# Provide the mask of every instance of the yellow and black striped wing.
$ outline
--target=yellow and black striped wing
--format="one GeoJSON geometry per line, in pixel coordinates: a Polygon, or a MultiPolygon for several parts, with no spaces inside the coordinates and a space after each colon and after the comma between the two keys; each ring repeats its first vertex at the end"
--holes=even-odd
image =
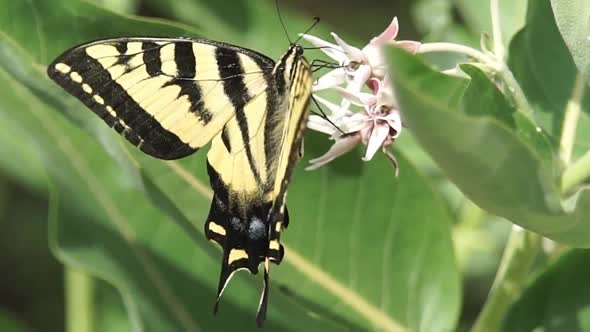
{"type": "MultiPolygon", "coordinates": [[[[256,274],[260,263],[265,263],[264,285],[257,317],[259,325],[264,319],[267,307],[269,262],[280,264],[284,251],[280,241],[280,233],[288,225],[288,215],[285,203],[287,186],[295,164],[300,158],[303,131],[305,126],[312,83],[311,72],[299,46],[293,44],[277,63],[272,73],[267,79],[270,83],[266,90],[244,104],[236,105],[237,115],[225,125],[220,135],[214,138],[208,154],[208,171],[215,194],[205,228],[207,237],[219,243],[224,251],[218,291],[218,301],[232,275],[239,270],[244,269],[256,274]],[[240,116],[242,108],[244,116],[240,116]]],[[[242,86],[242,82],[235,85],[242,86]]]]}
{"type": "Polygon", "coordinates": [[[279,238],[289,221],[285,202],[288,183],[295,164],[299,160],[312,82],[311,71],[300,46],[293,44],[277,63],[257,52],[227,44],[206,40],[151,38],[121,38],[96,41],[75,47],[58,57],[48,68],[48,75],[68,92],[75,96],[130,142],[148,154],[161,159],[175,159],[189,155],[211,141],[211,147],[207,156],[207,167],[214,196],[205,226],[206,236],[220,245],[224,251],[216,304],[232,275],[241,268],[257,274],[259,264],[265,262],[264,286],[257,317],[259,325],[264,320],[267,306],[269,262],[280,264],[284,251],[279,238]]]}
{"type": "Polygon", "coordinates": [[[242,100],[266,90],[268,83],[265,79],[274,67],[274,61],[256,52],[235,46],[207,40],[152,38],[119,38],[95,41],[75,47],[63,53],[48,68],[48,75],[67,91],[79,99],[119,133],[147,154],[163,159],[177,159],[191,154],[210,141],[235,114],[235,100],[242,100]],[[233,89],[234,82],[238,79],[245,84],[239,89],[233,89]]]}

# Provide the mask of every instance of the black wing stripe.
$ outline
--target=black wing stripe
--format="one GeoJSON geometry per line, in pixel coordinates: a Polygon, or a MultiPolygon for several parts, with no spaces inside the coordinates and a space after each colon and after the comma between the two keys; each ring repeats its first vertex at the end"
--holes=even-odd
{"type": "Polygon", "coordinates": [[[276,127],[276,121],[274,121],[277,117],[277,113],[279,110],[279,97],[277,94],[277,86],[272,73],[265,73],[265,78],[268,83],[266,90],[266,107],[267,113],[264,125],[264,135],[265,139],[264,144],[264,149],[266,164],[266,174],[272,173],[271,171],[272,163],[278,152],[279,147],[270,140],[276,127]]]}
{"type": "Polygon", "coordinates": [[[128,141],[139,146],[142,151],[155,157],[163,159],[176,159],[192,153],[196,150],[183,142],[174,134],[165,129],[135,101],[129,95],[118,83],[113,80],[107,70],[96,60],[86,55],[83,50],[77,50],[57,59],[48,69],[48,75],[69,92],[89,107],[107,123],[125,136],[128,141]],[[56,69],[55,64],[62,63],[71,67],[72,72],[79,74],[82,78],[82,82],[92,88],[93,95],[86,93],[82,88],[82,84],[72,81],[71,75],[65,74],[56,69]],[[93,96],[97,95],[104,100],[104,104],[97,103],[93,96]],[[133,128],[124,128],[131,123],[141,123],[133,128]],[[108,106],[114,109],[116,116],[107,110],[108,106]]]}
{"type": "Polygon", "coordinates": [[[225,93],[230,99],[235,109],[235,116],[242,135],[242,139],[251,170],[255,177],[258,183],[262,183],[260,173],[252,154],[251,147],[249,143],[250,139],[250,135],[244,107],[251,98],[243,78],[244,70],[239,57],[236,51],[224,48],[217,48],[215,53],[219,72],[219,77],[226,78],[223,82],[225,93]]]}
{"type": "Polygon", "coordinates": [[[175,60],[178,70],[178,78],[184,78],[193,79],[196,74],[196,61],[195,56],[193,50],[193,43],[186,41],[188,42],[179,42],[175,44],[175,60]]]}
{"type": "Polygon", "coordinates": [[[193,49],[193,43],[187,41],[185,42],[179,42],[175,44],[175,60],[178,70],[178,78],[173,79],[170,83],[178,85],[181,89],[179,93],[179,97],[183,95],[187,96],[192,105],[190,109],[199,119],[204,124],[210,123],[214,115],[206,108],[202,98],[203,96],[201,87],[195,80],[197,66],[196,59],[193,49]]]}
{"type": "Polygon", "coordinates": [[[161,63],[160,50],[161,46],[153,42],[142,42],[143,58],[143,62],[146,66],[147,73],[151,76],[156,76],[161,74],[162,62],[161,63]]]}

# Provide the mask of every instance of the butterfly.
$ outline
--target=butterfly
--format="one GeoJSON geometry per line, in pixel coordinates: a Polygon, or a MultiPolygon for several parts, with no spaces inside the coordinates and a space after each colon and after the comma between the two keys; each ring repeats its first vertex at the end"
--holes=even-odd
{"type": "Polygon", "coordinates": [[[302,137],[307,118],[312,82],[310,66],[303,55],[303,48],[293,42],[277,62],[257,52],[245,48],[205,39],[169,38],[116,38],[89,42],[65,51],[47,67],[48,76],[83,103],[111,127],[146,154],[165,160],[184,158],[211,142],[207,157],[207,169],[214,195],[205,225],[205,235],[223,248],[223,257],[215,307],[216,313],[221,295],[235,272],[244,269],[255,275],[261,263],[264,267],[263,288],[255,321],[261,326],[266,316],[268,302],[270,261],[279,265],[285,253],[279,237],[290,221],[286,205],[287,187],[295,165],[302,156],[302,137]]]}

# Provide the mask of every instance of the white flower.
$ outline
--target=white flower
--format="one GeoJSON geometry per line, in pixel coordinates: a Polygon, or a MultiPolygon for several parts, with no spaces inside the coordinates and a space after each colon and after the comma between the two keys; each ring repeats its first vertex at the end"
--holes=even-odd
{"type": "Polygon", "coordinates": [[[399,30],[398,20],[395,16],[390,24],[379,36],[372,38],[370,42],[362,49],[349,45],[333,32],[332,34],[337,44],[330,43],[314,36],[304,34],[302,38],[319,48],[326,54],[337,62],[341,67],[334,69],[318,79],[313,88],[314,92],[334,87],[347,82],[347,89],[353,92],[360,91],[363,85],[371,78],[383,79],[385,77],[387,66],[382,50],[384,45],[395,45],[405,49],[412,53],[416,53],[420,43],[415,41],[395,41],[399,30]]]}
{"type": "Polygon", "coordinates": [[[331,43],[310,35],[301,35],[304,39],[320,49],[338,63],[338,67],[317,79],[313,88],[314,98],[329,110],[329,114],[325,117],[314,115],[310,116],[308,128],[328,134],[335,141],[329,151],[322,156],[310,161],[311,165],[305,169],[312,170],[320,167],[351,150],[360,143],[367,146],[363,160],[369,162],[380,148],[392,162],[397,176],[398,170],[396,159],[387,149],[400,134],[402,127],[399,108],[394,97],[388,74],[387,62],[383,51],[384,45],[393,45],[403,48],[412,53],[418,50],[420,43],[413,41],[395,41],[399,29],[398,20],[394,17],[389,26],[379,35],[371,39],[369,43],[361,49],[348,44],[333,32],[332,34],[336,44],[331,43]],[[335,89],[343,98],[339,105],[319,97],[314,93],[326,89],[335,89]],[[348,109],[351,104],[362,107],[363,111],[355,112],[348,109]],[[371,93],[361,92],[364,85],[369,87],[371,93]],[[345,88],[340,86],[345,84],[345,88]]]}
{"type": "MultiPolygon", "coordinates": [[[[391,96],[388,85],[378,82],[379,87],[376,95],[361,92],[353,93],[345,89],[339,88],[338,91],[353,104],[364,107],[364,112],[354,113],[348,110],[343,114],[336,116],[328,116],[329,121],[317,115],[312,115],[308,123],[309,128],[328,134],[336,141],[328,152],[322,156],[310,161],[311,165],[305,170],[312,170],[320,167],[351,150],[361,142],[367,146],[363,160],[369,162],[380,148],[393,163],[397,174],[397,162],[392,154],[386,150],[400,134],[402,127],[399,111],[393,107],[391,96]]],[[[333,112],[340,107],[320,97],[315,98],[333,112]]]]}

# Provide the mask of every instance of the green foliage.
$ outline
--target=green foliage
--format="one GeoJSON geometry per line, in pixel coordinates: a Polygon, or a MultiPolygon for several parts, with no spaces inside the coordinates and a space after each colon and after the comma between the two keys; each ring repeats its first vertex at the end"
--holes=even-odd
{"type": "MultiPolygon", "coordinates": [[[[50,234],[53,251],[61,261],[107,281],[120,290],[134,328],[150,331],[183,331],[217,329],[255,329],[253,320],[262,280],[245,274],[238,274],[224,295],[218,317],[211,314],[217,284],[221,254],[203,237],[202,228],[210,203],[203,153],[183,161],[167,163],[148,158],[125,144],[81,105],[54,86],[44,75],[44,66],[64,49],[88,40],[111,36],[146,35],[198,36],[189,28],[158,21],[116,15],[86,2],[61,0],[50,5],[40,0],[24,4],[3,4],[7,10],[0,26],[2,33],[2,62],[0,102],[1,117],[18,128],[5,148],[15,152],[20,145],[31,147],[32,163],[46,169],[51,189],[50,234]],[[13,24],[7,17],[20,17],[13,24]]],[[[362,163],[358,155],[313,174],[298,170],[289,196],[292,224],[284,239],[287,249],[284,264],[272,270],[271,304],[267,328],[300,331],[303,327],[317,330],[368,329],[374,325],[391,329],[400,326],[427,331],[437,327],[452,331],[459,314],[459,276],[454,261],[450,230],[451,220],[442,201],[423,177],[401,156],[404,177],[395,180],[385,157],[370,165],[362,163]]],[[[273,30],[280,38],[253,37],[248,47],[265,50],[270,54],[279,54],[286,44],[276,26],[273,30]]],[[[323,138],[311,134],[306,144],[306,156],[318,156],[327,146],[323,138]]],[[[19,160],[3,160],[2,167],[18,175],[19,160]]],[[[38,180],[28,171],[20,175],[27,184],[34,185],[38,180]]],[[[202,25],[203,32],[216,29],[202,25]]],[[[41,185],[32,188],[43,190],[41,185]]]]}
{"type": "MultiPolygon", "coordinates": [[[[541,0],[528,2],[525,26],[504,43],[509,44],[508,65],[517,81],[498,83],[506,78],[502,68],[491,72],[484,62],[482,66],[461,65],[462,72],[469,78],[449,77],[438,72],[417,58],[397,49],[390,50],[391,68],[395,91],[407,122],[417,140],[454,184],[475,203],[487,211],[503,217],[524,228],[543,235],[560,243],[576,247],[590,247],[590,194],[582,183],[570,184],[571,172],[575,171],[577,179],[582,181],[590,175],[587,160],[588,144],[587,115],[590,110],[586,83],[582,77],[587,74],[587,13],[590,7],[587,3],[541,0]],[[523,89],[524,95],[513,88],[516,83],[523,89]]],[[[586,251],[572,251],[540,274],[531,287],[525,289],[521,299],[510,308],[511,298],[519,295],[503,287],[525,286],[522,269],[539,249],[538,240],[531,239],[531,246],[508,247],[488,302],[473,331],[494,331],[507,311],[504,331],[530,331],[540,329],[551,331],[586,331],[590,328],[585,314],[589,308],[583,292],[574,294],[576,289],[586,288],[583,269],[586,251]]],[[[471,24],[486,22],[481,17],[471,20],[471,24]]],[[[504,27],[506,22],[500,12],[500,24],[504,27]]],[[[475,2],[460,2],[461,6],[470,4],[476,7],[475,2]]],[[[474,10],[476,15],[483,15],[481,10],[474,10]]]]}
{"type": "Polygon", "coordinates": [[[564,243],[581,246],[590,246],[590,223],[586,218],[590,212],[590,197],[584,189],[579,197],[575,211],[567,212],[561,207],[560,188],[558,184],[559,169],[555,160],[555,155],[544,133],[535,129],[535,125],[520,113],[516,113],[505,100],[499,98],[494,86],[474,68],[465,67],[465,71],[472,75],[464,99],[457,103],[456,96],[461,93],[468,81],[446,76],[434,71],[417,59],[400,50],[394,48],[391,52],[392,60],[392,71],[401,108],[413,110],[405,115],[418,140],[456,185],[469,197],[481,207],[493,213],[504,217],[524,227],[564,243]],[[482,105],[495,110],[482,116],[482,105]],[[479,98],[471,97],[475,90],[479,98]]]}
{"type": "MultiPolygon", "coordinates": [[[[564,129],[572,105],[579,106],[578,133],[573,143],[573,160],[588,152],[590,98],[584,98],[588,73],[588,14],[590,6],[584,1],[531,0],[527,1],[500,1],[499,16],[507,66],[524,95],[514,91],[502,73],[480,64],[461,64],[460,69],[468,77],[452,77],[435,70],[468,60],[463,56],[428,56],[429,63],[395,48],[388,51],[397,99],[407,128],[395,146],[401,171],[396,179],[386,158],[378,154],[371,163],[362,163],[360,149],[314,172],[302,171],[308,160],[324,153],[331,143],[318,134],[306,133],[305,158],[296,169],[289,192],[290,227],[283,237],[287,253],[281,266],[272,266],[269,316],[264,328],[271,330],[321,330],[456,331],[463,292],[454,250],[464,252],[462,235],[466,229],[487,230],[486,214],[473,205],[558,242],[563,247],[590,247],[590,196],[583,182],[590,172],[584,162],[572,165],[562,157],[564,129]],[[564,178],[580,179],[563,188],[564,178]],[[454,212],[459,204],[471,209],[454,212]],[[581,97],[572,91],[580,85],[581,97]]],[[[203,224],[209,210],[211,196],[205,166],[205,151],[174,163],[155,160],[134,149],[72,97],[63,92],[45,76],[45,66],[65,49],[94,39],[121,36],[203,37],[234,43],[278,58],[288,44],[271,1],[144,0],[140,1],[33,0],[19,1],[0,0],[0,155],[0,169],[23,186],[49,200],[49,239],[52,252],[64,265],[103,281],[77,289],[72,281],[65,284],[73,300],[83,304],[68,307],[69,322],[81,319],[98,331],[124,330],[147,331],[256,330],[254,316],[262,284],[260,276],[238,273],[224,294],[218,315],[212,314],[222,253],[203,236],[203,224]],[[173,20],[133,16],[140,4],[173,20]]],[[[538,260],[534,281],[530,269],[539,250],[541,238],[524,230],[508,245],[489,300],[473,331],[493,330],[502,324],[504,331],[528,331],[539,327],[551,331],[590,331],[586,290],[588,252],[574,249],[554,261],[538,260]]],[[[489,1],[422,0],[414,13],[429,40],[447,40],[476,46],[481,32],[491,33],[489,1]],[[453,18],[456,8],[467,24],[462,25],[453,18]]],[[[285,9],[282,14],[289,32],[303,32],[313,20],[285,9]]],[[[29,331],[18,319],[0,310],[0,331],[29,331]]],[[[474,242],[494,242],[487,232],[474,242]]],[[[313,34],[328,38],[321,25],[313,34]]],[[[307,52],[312,59],[319,53],[307,52]]]]}
{"type": "Polygon", "coordinates": [[[588,18],[590,15],[590,8],[584,0],[567,1],[562,1],[552,0],[551,5],[555,15],[555,19],[560,32],[567,46],[570,51],[579,71],[583,73],[586,77],[590,77],[590,22],[588,18]]]}
{"type": "Polygon", "coordinates": [[[501,331],[526,331],[541,330],[549,332],[566,331],[577,332],[590,330],[590,289],[585,286],[590,277],[588,269],[590,265],[590,252],[586,250],[574,250],[559,258],[547,271],[534,280],[531,286],[525,290],[521,297],[514,305],[503,326],[501,331]]]}
{"type": "Polygon", "coordinates": [[[0,330],[7,332],[30,332],[31,330],[26,324],[13,317],[9,314],[5,312],[0,311],[0,330]]]}

